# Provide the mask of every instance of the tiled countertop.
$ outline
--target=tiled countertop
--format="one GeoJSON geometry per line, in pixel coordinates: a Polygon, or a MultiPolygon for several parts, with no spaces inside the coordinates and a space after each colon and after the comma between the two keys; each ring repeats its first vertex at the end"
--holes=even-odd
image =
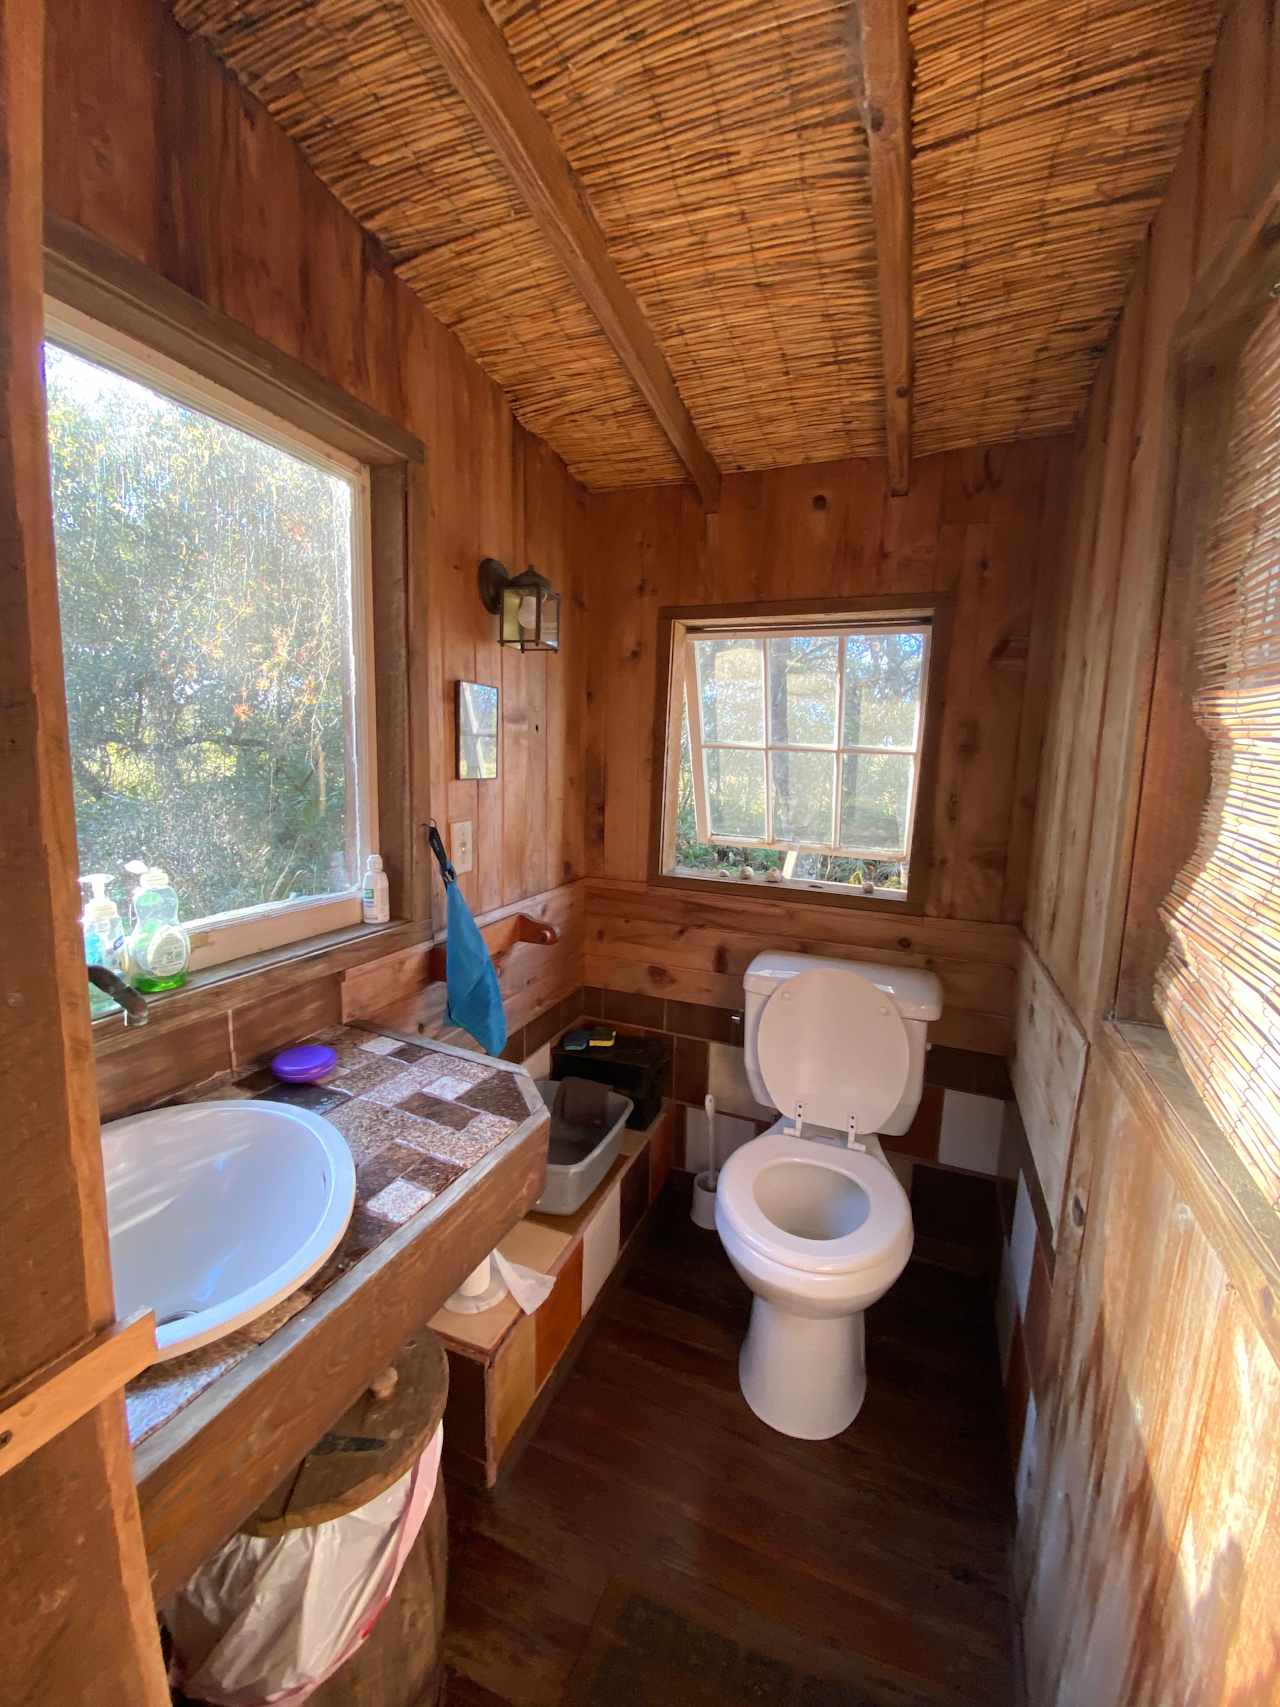
{"type": "Polygon", "coordinates": [[[439,1043],[417,1042],[356,1027],[341,1027],[314,1038],[335,1048],[339,1063],[333,1078],[320,1085],[283,1086],[264,1069],[214,1092],[199,1092],[193,1101],[252,1097],[304,1106],[331,1121],[349,1143],[356,1168],[356,1202],[346,1234],[324,1267],[272,1311],[225,1338],[147,1370],[126,1389],[129,1434],[135,1446],[189,1404],[411,1218],[544,1106],[531,1079],[514,1066],[439,1043]]]}

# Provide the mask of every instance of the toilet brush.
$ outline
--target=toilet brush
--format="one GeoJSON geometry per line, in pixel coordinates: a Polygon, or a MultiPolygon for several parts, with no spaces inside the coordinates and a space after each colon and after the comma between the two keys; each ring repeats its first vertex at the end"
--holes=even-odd
{"type": "Polygon", "coordinates": [[[696,1225],[708,1229],[715,1229],[715,1204],[718,1179],[718,1144],[715,1118],[716,1108],[714,1096],[708,1091],[704,1101],[706,1119],[710,1168],[695,1174],[691,1208],[692,1219],[696,1225]]]}

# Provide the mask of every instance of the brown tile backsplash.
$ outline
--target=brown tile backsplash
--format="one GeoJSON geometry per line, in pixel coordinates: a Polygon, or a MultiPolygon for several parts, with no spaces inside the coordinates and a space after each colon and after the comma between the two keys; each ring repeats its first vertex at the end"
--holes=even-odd
{"type": "Polygon", "coordinates": [[[643,993],[624,992],[605,990],[603,994],[603,1018],[607,1021],[656,1030],[666,1029],[665,1009],[666,1005],[662,998],[643,993]]]}
{"type": "Polygon", "coordinates": [[[678,1102],[689,1104],[702,1103],[709,1087],[709,1064],[710,1044],[704,1039],[677,1036],[674,1041],[673,1082],[673,1094],[678,1102]]]}
{"type": "Polygon", "coordinates": [[[905,1134],[884,1139],[885,1147],[894,1153],[925,1161],[935,1161],[938,1155],[945,1091],[937,1085],[926,1084],[922,1092],[920,1105],[911,1126],[905,1134]]]}
{"type": "Polygon", "coordinates": [[[432,1121],[456,1131],[464,1130],[472,1118],[470,1110],[432,1095],[425,1091],[415,1091],[397,1106],[405,1112],[427,1121],[432,1121]]]}
{"type": "Polygon", "coordinates": [[[743,1040],[742,1011],[677,1001],[667,1001],[666,1028],[678,1035],[702,1038],[708,1041],[742,1046],[743,1040]]]}

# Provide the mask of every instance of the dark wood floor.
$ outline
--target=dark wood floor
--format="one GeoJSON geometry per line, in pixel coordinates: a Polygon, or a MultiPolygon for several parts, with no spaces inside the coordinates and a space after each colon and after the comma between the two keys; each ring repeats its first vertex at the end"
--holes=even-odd
{"type": "Polygon", "coordinates": [[[1012,1498],[988,1293],[986,1285],[916,1262],[868,1317],[869,1393],[860,1417],[844,1436],[826,1443],[795,1442],[771,1431],[751,1415],[737,1388],[736,1360],[748,1303],[713,1234],[694,1229],[674,1195],[594,1326],[578,1361],[501,1490],[488,1497],[450,1486],[452,1548],[446,1640],[449,1707],[531,1707],[752,1702],[790,1707],[923,1707],[943,1702],[988,1707],[1008,1700],[1010,1620],[1007,1577],[1012,1498]]]}

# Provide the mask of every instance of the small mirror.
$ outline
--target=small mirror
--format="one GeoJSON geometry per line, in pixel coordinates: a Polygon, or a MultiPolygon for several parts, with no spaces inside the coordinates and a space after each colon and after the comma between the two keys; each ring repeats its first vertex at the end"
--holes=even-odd
{"type": "Polygon", "coordinates": [[[457,776],[459,780],[492,780],[498,777],[498,727],[499,693],[497,686],[458,680],[456,709],[457,739],[457,776]]]}

